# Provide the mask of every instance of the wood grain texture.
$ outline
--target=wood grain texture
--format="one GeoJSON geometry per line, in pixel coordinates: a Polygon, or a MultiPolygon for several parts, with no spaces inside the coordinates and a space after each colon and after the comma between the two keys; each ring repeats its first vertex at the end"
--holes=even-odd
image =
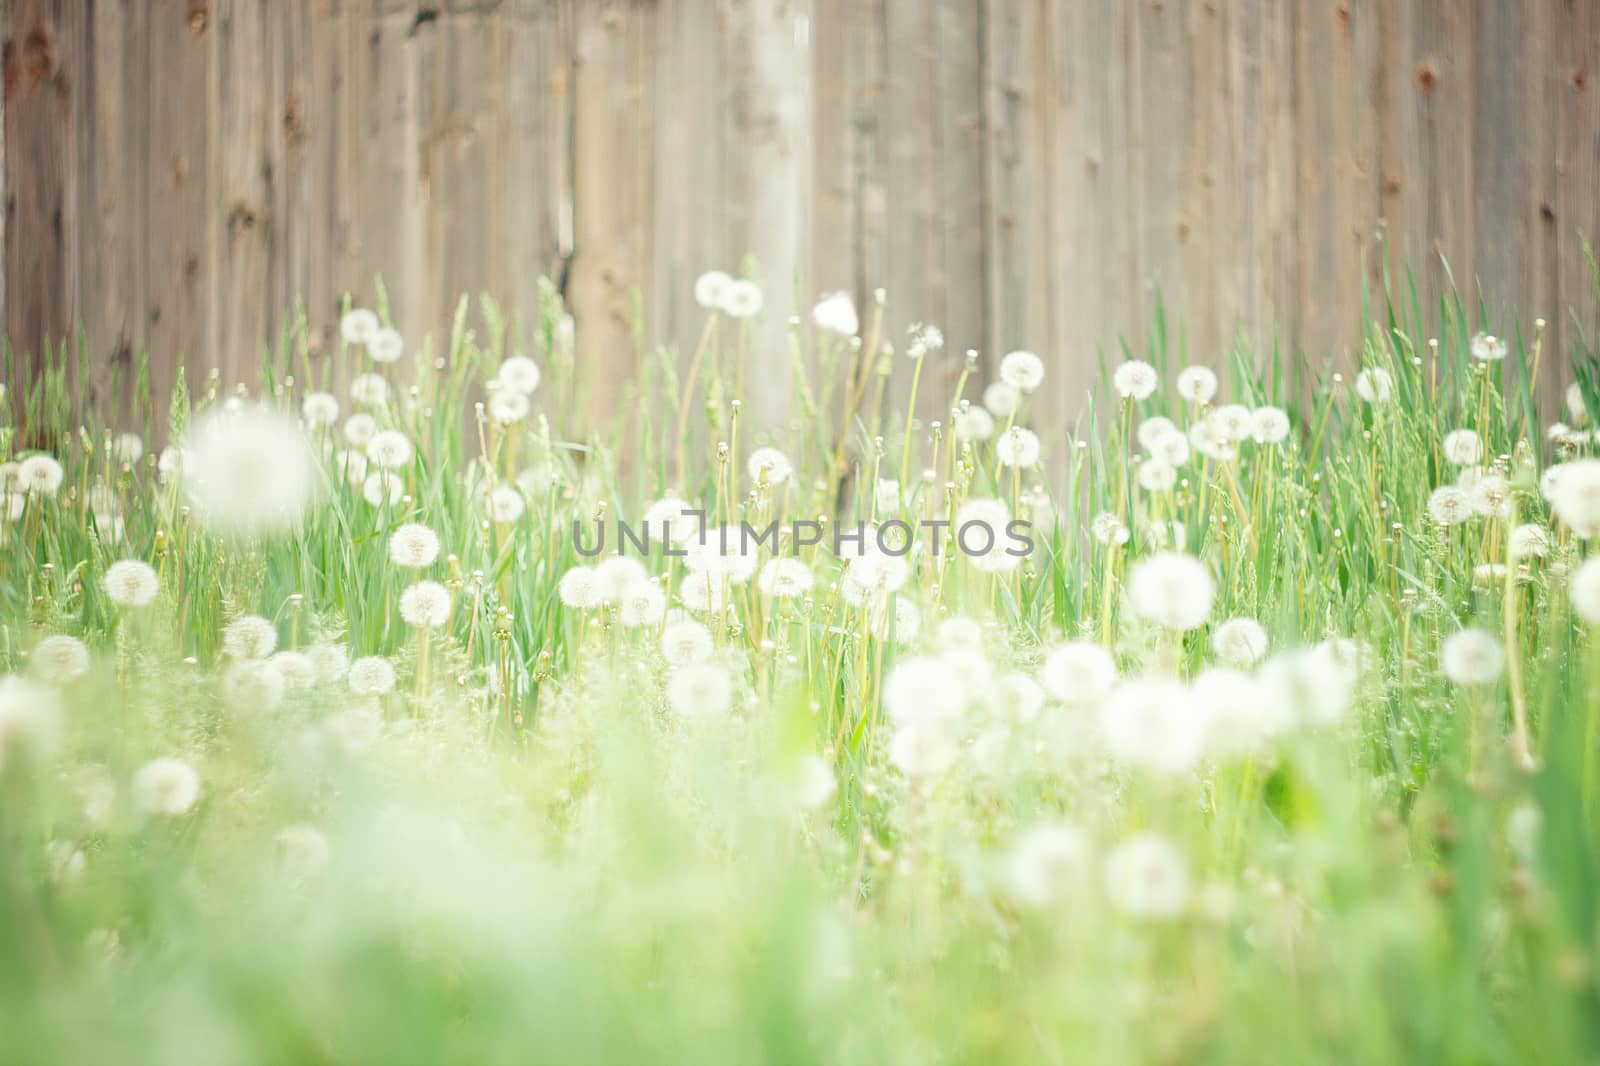
{"type": "MultiPolygon", "coordinates": [[[[640,364],[663,344],[692,349],[704,319],[690,292],[701,271],[755,269],[766,283],[767,313],[752,335],[746,406],[755,424],[778,430],[795,414],[787,330],[818,292],[846,288],[870,320],[874,289],[888,289],[887,339],[902,348],[912,320],[943,326],[948,350],[925,369],[918,414],[942,418],[967,347],[983,351],[971,397],[1007,349],[1034,348],[1052,368],[1030,416],[1053,448],[1065,446],[1101,358],[1145,352],[1158,296],[1189,359],[1218,363],[1239,339],[1254,358],[1279,346],[1318,367],[1355,358],[1363,293],[1413,267],[1426,322],[1436,316],[1447,259],[1464,302],[1501,333],[1547,319],[1547,399],[1566,382],[1560,357],[1600,323],[1581,240],[1600,237],[1600,8],[1584,0],[1518,5],[1489,0],[1120,0],[1102,5],[1015,0],[0,0],[5,56],[0,321],[25,361],[81,327],[92,370],[83,390],[125,418],[128,389],[109,394],[148,349],[158,395],[183,364],[196,388],[215,367],[223,388],[255,382],[258,360],[278,345],[284,313],[303,303],[313,336],[293,368],[337,384],[350,373],[334,328],[343,295],[371,303],[381,273],[393,318],[414,350],[443,340],[460,293],[488,293],[527,323],[538,313],[538,277],[555,277],[578,321],[580,360],[606,367],[587,409],[615,417],[640,364]]],[[[903,409],[913,367],[897,358],[887,397],[903,409]]]]}

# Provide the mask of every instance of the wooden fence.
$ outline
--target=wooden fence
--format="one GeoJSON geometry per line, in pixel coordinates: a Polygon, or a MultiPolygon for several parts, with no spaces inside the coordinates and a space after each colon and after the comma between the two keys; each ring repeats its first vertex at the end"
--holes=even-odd
{"type": "Polygon", "coordinates": [[[1160,292],[1197,358],[1213,358],[1236,333],[1318,358],[1348,357],[1364,285],[1379,285],[1383,254],[1427,265],[1443,252],[1462,288],[1482,287],[1493,313],[1548,318],[1556,343],[1598,320],[1578,235],[1594,239],[1600,219],[1600,0],[542,0],[0,0],[5,55],[3,321],[23,353],[82,324],[97,373],[147,347],[164,385],[177,362],[243,379],[289,304],[303,297],[315,328],[326,329],[345,290],[366,301],[380,272],[404,333],[443,332],[459,292],[489,292],[526,317],[534,313],[539,275],[560,279],[578,324],[580,354],[625,376],[639,357],[632,334],[637,293],[647,343],[693,344],[701,320],[689,293],[699,271],[752,261],[769,284],[762,356],[774,367],[751,402],[770,421],[788,410],[786,318],[822,289],[889,290],[892,329],[918,319],[943,325],[952,349],[1034,347],[1052,363],[1046,418],[1071,417],[1102,345],[1144,337],[1160,292]]]}

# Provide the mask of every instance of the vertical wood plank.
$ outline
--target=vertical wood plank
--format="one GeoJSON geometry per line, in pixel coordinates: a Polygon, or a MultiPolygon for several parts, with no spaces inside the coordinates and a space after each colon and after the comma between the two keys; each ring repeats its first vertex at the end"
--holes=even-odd
{"type": "Polygon", "coordinates": [[[1555,162],[1556,197],[1553,220],[1561,328],[1555,350],[1562,386],[1573,379],[1568,362],[1580,328],[1587,336],[1592,350],[1600,327],[1600,305],[1582,245],[1584,239],[1593,247],[1600,243],[1600,210],[1595,190],[1600,187],[1600,9],[1586,3],[1561,3],[1555,11],[1553,61],[1555,78],[1555,162]]]}

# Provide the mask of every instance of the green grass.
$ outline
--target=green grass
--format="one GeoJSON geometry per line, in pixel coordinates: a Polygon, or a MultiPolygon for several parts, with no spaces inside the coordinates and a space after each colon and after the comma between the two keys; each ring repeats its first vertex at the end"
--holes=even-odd
{"type": "MultiPolygon", "coordinates": [[[[0,459],[48,451],[66,466],[55,495],[35,495],[0,529],[0,673],[29,674],[36,641],[51,633],[82,637],[93,653],[89,674],[61,687],[60,734],[53,744],[11,735],[0,705],[0,1062],[1020,1061],[1587,1062],[1599,1048],[1600,642],[1573,614],[1568,581],[1587,548],[1550,515],[1537,475],[1595,446],[1547,441],[1532,375],[1574,382],[1596,412],[1598,357],[1580,330],[1572,351],[1547,351],[1541,334],[1487,320],[1451,293],[1436,310],[1419,304],[1409,275],[1372,297],[1357,365],[1331,374],[1279,349],[1222,353],[1219,403],[1277,404],[1293,430],[1276,447],[1245,442],[1234,460],[1194,457],[1168,494],[1138,488],[1129,433],[1143,418],[1164,414],[1182,427],[1204,413],[1175,396],[1174,328],[1159,311],[1142,351],[1162,386],[1147,401],[1124,401],[1109,388],[1111,364],[1077,435],[1037,424],[1048,462],[1014,475],[996,465],[992,442],[958,447],[885,399],[887,375],[911,375],[905,356],[867,360],[833,337],[794,327],[798,419],[777,431],[753,429],[736,403],[742,324],[717,317],[700,337],[651,356],[609,425],[584,424],[593,382],[564,338],[559,297],[547,285],[538,322],[511,323],[489,299],[462,303],[449,335],[429,344],[414,340],[373,414],[416,444],[399,505],[374,506],[325,471],[319,498],[294,530],[248,543],[210,535],[176,479],[162,479],[156,447],[233,395],[216,379],[153,397],[142,359],[131,383],[117,383],[150,454],[124,463],[114,455],[116,430],[83,406],[83,344],[66,344],[33,363],[7,353],[0,459]],[[921,630],[875,632],[826,543],[799,553],[817,578],[810,596],[781,602],[732,588],[727,612],[710,617],[715,665],[733,683],[733,711],[707,720],[678,712],[662,694],[674,671],[659,652],[658,629],[621,626],[616,609],[563,606],[557,582],[584,560],[573,550],[572,522],[635,519],[670,489],[702,505],[717,521],[882,518],[872,488],[906,466],[908,517],[947,517],[969,498],[995,497],[1033,518],[1038,549],[1002,575],[950,553],[918,557],[901,592],[921,630]],[[1014,674],[1036,675],[1053,645],[1086,638],[1114,651],[1123,676],[1198,676],[1212,661],[1212,629],[1235,616],[1259,620],[1275,653],[1350,638],[1361,648],[1356,700],[1336,724],[1290,729],[1255,753],[1159,777],[1104,757],[1092,709],[1047,704],[1031,721],[1013,722],[1014,674]],[[342,681],[290,692],[276,708],[253,706],[230,685],[223,627],[254,613],[278,625],[280,650],[330,643],[391,659],[396,692],[376,699],[354,696],[342,681]],[[934,656],[991,677],[977,685],[952,769],[909,779],[894,759],[883,682],[899,661],[934,656]],[[1125,584],[1157,529],[1178,520],[1217,583],[1208,624],[1183,635],[1166,634],[1130,609],[1125,584]],[[1180,914],[1139,920],[1103,887],[1103,859],[1123,840],[1151,831],[1173,842],[1193,890],[1180,914]],[[1462,426],[1482,436],[1514,487],[1515,515],[1442,528],[1428,518],[1428,494],[1454,478],[1443,435],[1462,426]],[[1030,826],[1065,820],[1092,843],[1080,877],[1065,879],[1046,905],[1024,903],[1010,884],[1015,843],[1030,826]],[[420,522],[445,546],[423,575],[455,595],[451,624],[424,642],[397,614],[400,592],[418,576],[392,565],[389,534],[420,522]],[[133,802],[133,774],[153,757],[177,756],[200,774],[200,802],[178,817],[143,816],[133,802]],[[1485,687],[1452,685],[1440,669],[1439,649],[1462,626],[1501,638],[1516,667],[1485,687]],[[528,422],[499,427],[474,414],[509,353],[538,359],[545,376],[528,422]],[[106,566],[123,557],[150,562],[162,591],[152,607],[114,605],[101,586],[106,566]],[[477,491],[539,466],[551,472],[515,523],[487,521],[477,491]],[[1501,576],[1474,571],[1506,560],[1508,528],[1523,521],[1549,530],[1551,552],[1501,576]],[[794,463],[793,483],[776,488],[751,482],[744,459],[758,445],[780,446],[794,463]],[[797,805],[791,783],[807,757],[820,757],[837,790],[818,809],[797,805]],[[980,654],[952,651],[938,633],[941,619],[968,616],[983,624],[980,654]],[[1356,369],[1382,367],[1393,377],[1394,401],[1363,404],[1350,388],[1356,369]],[[329,843],[317,865],[279,838],[285,827],[311,826],[329,843]],[[1470,358],[1478,330],[1505,331],[1511,351],[1502,363],[1470,358]],[[1128,524],[1131,539],[1110,551],[1088,533],[1110,511],[1128,524]],[[91,494],[112,493],[126,537],[116,539],[95,517],[91,494]],[[382,721],[371,743],[351,744],[353,707],[382,721]],[[1517,758],[1514,707],[1524,707],[1532,765],[1517,758]],[[1538,812],[1531,844],[1506,826],[1538,812]]],[[[327,387],[366,367],[357,349],[313,358],[303,315],[292,315],[249,392],[292,413],[308,387],[327,387]]],[[[904,343],[864,308],[862,352],[904,343]]],[[[685,571],[657,546],[644,561],[675,592],[685,571]]],[[[311,431],[317,448],[342,447],[337,426],[311,431]]]]}

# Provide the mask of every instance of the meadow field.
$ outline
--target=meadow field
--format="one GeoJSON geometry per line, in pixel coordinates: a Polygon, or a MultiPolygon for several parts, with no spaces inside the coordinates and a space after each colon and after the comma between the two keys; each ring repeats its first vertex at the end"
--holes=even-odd
{"type": "Polygon", "coordinates": [[[382,299],[349,310],[320,352],[295,314],[252,382],[188,379],[155,396],[140,365],[113,388],[132,415],[111,419],[85,401],[79,344],[6,359],[0,440],[0,1063],[899,1062],[1592,1062],[1600,1046],[1597,829],[1600,819],[1600,341],[1547,348],[1544,322],[1497,322],[1463,295],[1424,308],[1403,279],[1368,302],[1363,344],[1338,362],[1240,346],[1191,363],[1164,316],[1103,363],[1078,425],[1037,423],[1029,399],[1058,366],[1050,352],[951,352],[935,323],[888,336],[883,292],[861,305],[832,293],[792,327],[795,410],[787,426],[755,426],[740,403],[761,284],[712,272],[696,282],[703,329],[649,358],[610,419],[586,418],[593,379],[553,286],[537,322],[511,322],[482,297],[433,338],[400,336],[382,299]],[[912,417],[932,365],[962,368],[938,419],[912,417]]]}

